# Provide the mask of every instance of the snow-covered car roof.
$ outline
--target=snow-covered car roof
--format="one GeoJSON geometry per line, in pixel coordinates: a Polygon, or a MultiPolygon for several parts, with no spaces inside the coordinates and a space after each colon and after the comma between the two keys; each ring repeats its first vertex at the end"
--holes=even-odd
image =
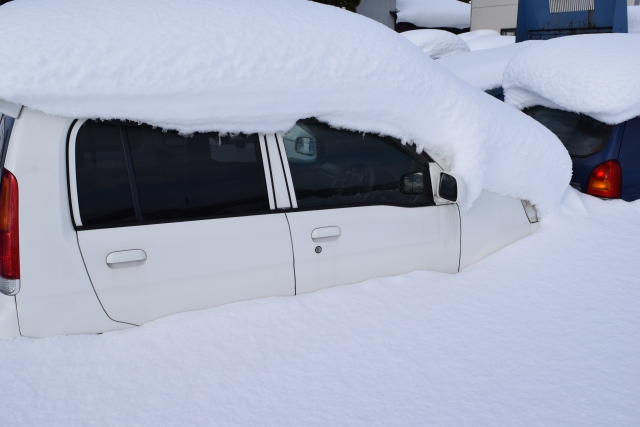
{"type": "Polygon", "coordinates": [[[546,41],[523,51],[512,58],[504,71],[503,86],[505,93],[505,102],[519,109],[537,105],[585,114],[609,124],[617,124],[640,115],[640,35],[616,33],[568,36],[546,41]]]}
{"type": "Polygon", "coordinates": [[[334,126],[393,136],[446,159],[452,171],[467,182],[468,198],[459,202],[462,209],[468,208],[483,189],[532,201],[543,212],[557,205],[571,177],[571,160],[555,135],[527,116],[491,98],[452,75],[400,35],[370,19],[344,10],[305,0],[135,0],[55,0],[16,0],[0,7],[0,38],[3,42],[0,64],[0,98],[54,115],[81,118],[126,119],[187,133],[202,131],[265,133],[288,131],[300,118],[315,117],[334,126]]]}
{"type": "Polygon", "coordinates": [[[396,4],[397,14],[397,22],[406,22],[411,23],[419,27],[430,28],[456,28],[461,29],[470,27],[471,8],[469,4],[461,2],[457,0],[397,0],[396,4]]]}
{"type": "Polygon", "coordinates": [[[541,41],[526,41],[524,42],[495,48],[476,51],[461,54],[440,59],[437,63],[448,69],[459,77],[476,87],[482,90],[489,90],[502,86],[503,72],[511,58],[523,50],[543,42],[541,41]]]}
{"type": "Polygon", "coordinates": [[[455,34],[443,30],[421,29],[419,30],[414,30],[401,33],[401,35],[405,37],[433,59],[437,59],[471,51],[466,42],[455,34]]]}

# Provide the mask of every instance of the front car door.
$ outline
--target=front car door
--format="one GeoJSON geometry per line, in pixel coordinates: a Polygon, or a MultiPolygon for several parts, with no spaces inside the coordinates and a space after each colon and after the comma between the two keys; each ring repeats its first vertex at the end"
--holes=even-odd
{"type": "Polygon", "coordinates": [[[264,137],[256,135],[220,136],[216,133],[204,133],[186,137],[147,126],[89,121],[76,123],[70,136],[69,155],[70,194],[79,245],[93,286],[107,314],[116,321],[139,324],[174,313],[208,307],[241,300],[277,295],[293,295],[295,291],[292,249],[287,221],[284,213],[276,213],[268,163],[264,157],[264,137]]]}
{"type": "Polygon", "coordinates": [[[429,172],[429,158],[391,138],[336,129],[312,119],[300,120],[292,130],[282,137],[278,136],[278,143],[286,153],[286,171],[293,205],[287,216],[290,226],[295,258],[296,292],[303,293],[333,286],[363,281],[375,277],[396,275],[416,270],[432,270],[450,273],[458,272],[460,248],[460,219],[457,204],[435,206],[429,172]]]}

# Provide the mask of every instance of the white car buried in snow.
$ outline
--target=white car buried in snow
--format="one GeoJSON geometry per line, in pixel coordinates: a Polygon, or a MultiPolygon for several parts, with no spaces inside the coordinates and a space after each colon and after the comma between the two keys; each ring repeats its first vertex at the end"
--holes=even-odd
{"type": "Polygon", "coordinates": [[[466,98],[467,85],[445,72],[407,42],[359,16],[306,1],[247,2],[242,20],[222,2],[202,1],[177,11],[170,2],[116,2],[88,6],[81,0],[66,0],[32,24],[33,1],[2,6],[0,33],[9,44],[45,42],[45,54],[35,49],[8,51],[0,65],[3,167],[0,213],[0,337],[102,332],[138,325],[166,315],[259,297],[292,295],[422,269],[454,273],[530,233],[537,227],[536,210],[527,202],[495,193],[513,194],[549,209],[559,197],[553,189],[565,174],[548,173],[532,187],[526,184],[536,177],[520,154],[513,134],[476,130],[474,117],[494,117],[526,131],[520,139],[554,153],[554,136],[515,110],[472,93],[466,98]],[[290,37],[287,17],[262,20],[256,8],[269,15],[276,4],[292,13],[314,13],[315,19],[337,21],[342,44],[327,46],[307,27],[297,29],[301,37],[290,37]],[[199,33],[200,25],[189,25],[184,32],[166,34],[144,20],[150,9],[160,21],[208,23],[202,17],[222,16],[229,27],[206,27],[207,37],[199,33]],[[367,39],[384,47],[381,57],[368,57],[369,67],[361,70],[357,53],[363,50],[362,41],[345,29],[359,24],[367,39]],[[406,80],[424,79],[407,92],[387,90],[376,84],[377,79],[397,79],[397,64],[406,68],[406,80]],[[453,110],[439,118],[436,110],[448,99],[465,100],[465,111],[453,110]],[[73,28],[84,33],[71,38],[51,36],[47,28],[73,28]],[[247,43],[255,49],[227,49],[216,37],[229,37],[227,43],[247,43]],[[143,67],[123,73],[112,62],[135,63],[143,67]],[[36,25],[10,41],[15,25],[36,25]],[[253,33],[234,33],[234,28],[262,28],[256,22],[270,27],[253,33]],[[414,114],[399,107],[409,99],[417,102],[414,114]],[[189,47],[178,68],[173,66],[176,54],[189,47]],[[496,149],[509,161],[490,163],[496,149]],[[67,58],[62,64],[46,62],[56,56],[67,58]],[[152,59],[143,62],[140,53],[151,51],[152,59]],[[335,56],[315,54],[320,47],[335,56]],[[281,60],[269,69],[274,54],[281,60]],[[494,193],[482,191],[484,181],[494,193]],[[23,66],[37,75],[25,76],[23,66]],[[448,127],[449,116],[459,127],[448,127]]]}

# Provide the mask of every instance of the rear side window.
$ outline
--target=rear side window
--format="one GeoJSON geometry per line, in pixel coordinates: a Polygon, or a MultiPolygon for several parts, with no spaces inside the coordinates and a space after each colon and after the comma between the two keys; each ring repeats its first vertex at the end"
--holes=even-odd
{"type": "Polygon", "coordinates": [[[603,149],[607,143],[613,126],[611,126],[596,120],[588,116],[565,111],[538,106],[526,109],[523,112],[530,116],[553,132],[561,141],[571,156],[578,157],[586,157],[603,149]]]}
{"type": "Polygon", "coordinates": [[[205,217],[248,213],[269,209],[268,194],[263,169],[258,135],[220,136],[216,133],[197,134],[188,138],[173,132],[167,132],[149,127],[125,127],[131,152],[132,164],[138,191],[143,219],[153,221],[205,217]]]}
{"type": "Polygon", "coordinates": [[[91,121],[86,121],[79,130],[76,140],[76,176],[78,200],[83,226],[110,225],[117,225],[136,221],[133,200],[119,127],[91,121]]]}
{"type": "Polygon", "coordinates": [[[188,137],[147,126],[131,126],[88,121],[81,127],[76,140],[76,170],[79,207],[83,226],[109,226],[153,222],[167,222],[248,214],[269,210],[269,204],[258,135],[221,136],[216,133],[201,133],[188,137]]]}
{"type": "Polygon", "coordinates": [[[291,131],[284,136],[284,143],[299,208],[332,207],[351,205],[362,205],[383,204],[403,206],[422,206],[434,204],[432,195],[428,164],[430,159],[425,155],[417,154],[413,148],[405,146],[395,139],[345,130],[336,129],[315,120],[309,119],[298,122],[291,131]]]}

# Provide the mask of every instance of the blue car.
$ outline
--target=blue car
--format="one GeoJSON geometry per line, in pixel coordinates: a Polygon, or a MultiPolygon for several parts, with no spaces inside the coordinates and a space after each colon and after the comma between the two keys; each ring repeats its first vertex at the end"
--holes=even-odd
{"type": "MultiPolygon", "coordinates": [[[[539,106],[535,106],[522,111],[542,124],[554,133],[566,147],[573,161],[573,174],[571,186],[582,192],[602,198],[620,198],[627,201],[640,200],[640,116],[616,125],[609,125],[582,114],[539,106]]],[[[503,101],[504,97],[502,87],[485,92],[503,101]]]]}

